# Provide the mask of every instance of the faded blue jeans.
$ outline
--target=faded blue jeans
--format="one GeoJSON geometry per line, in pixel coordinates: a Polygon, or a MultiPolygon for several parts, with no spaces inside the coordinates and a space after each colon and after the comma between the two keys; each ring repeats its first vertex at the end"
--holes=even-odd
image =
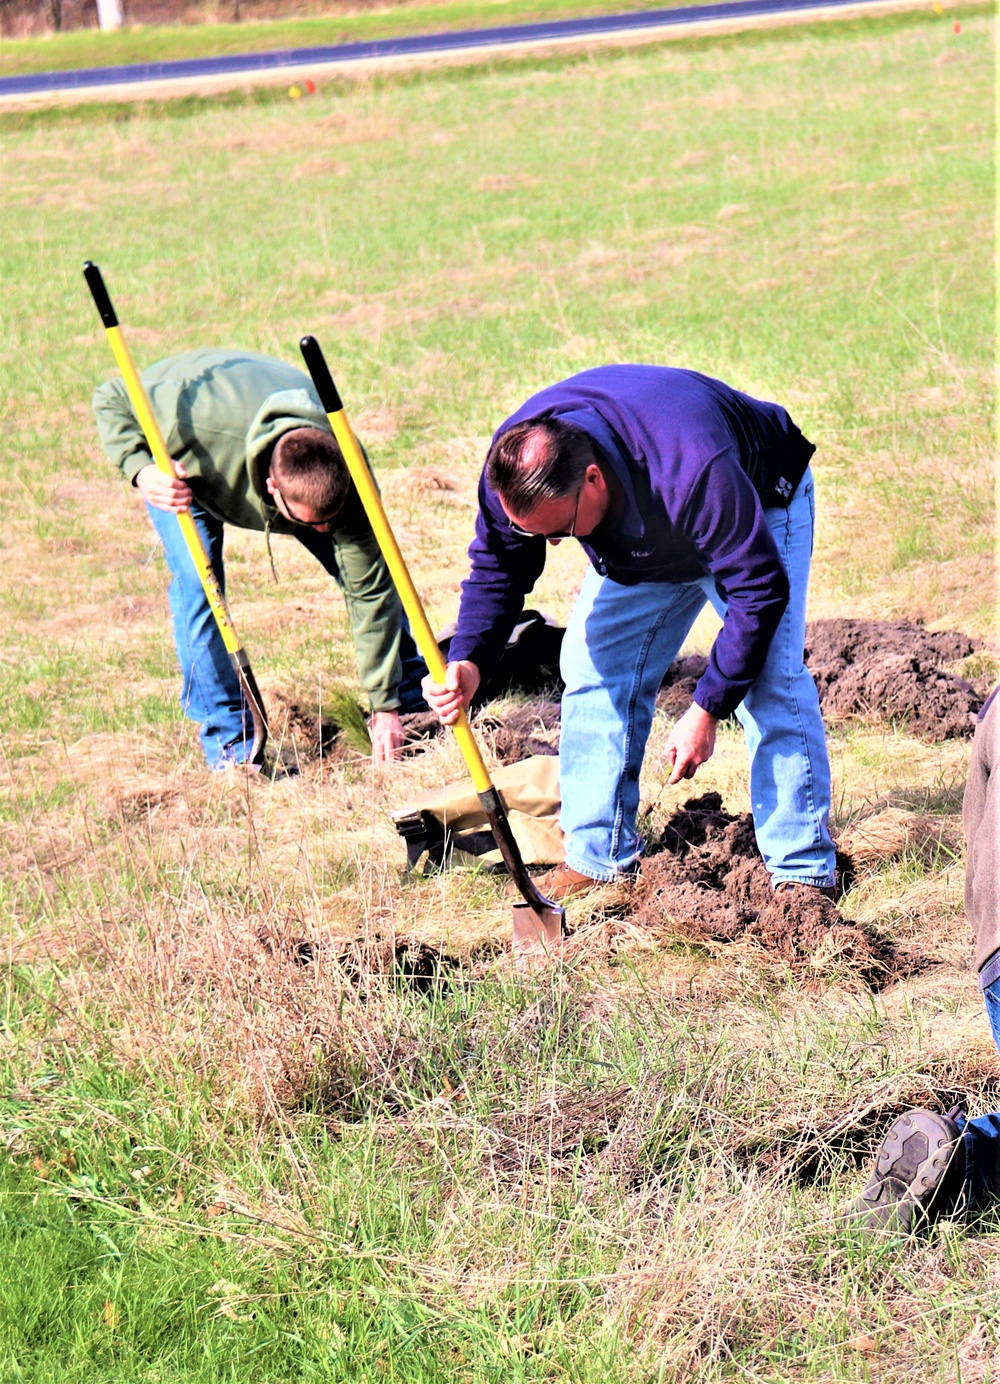
{"type": "MultiPolygon", "coordinates": [[[[963,1119],[958,1122],[963,1130],[964,1149],[966,1157],[966,1189],[970,1211],[977,1212],[1000,1202],[1000,1113],[990,1113],[971,1119],[963,1119]]],[[[996,980],[983,992],[987,1013],[995,1043],[1000,1055],[1000,980],[996,980]]]]}
{"type": "MultiPolygon", "coordinates": [[[[561,824],[566,837],[566,864],[587,876],[606,880],[635,870],[644,845],[636,832],[640,773],[660,683],[707,600],[723,618],[727,607],[710,576],[688,583],[644,583],[625,587],[588,568],[563,642],[561,668],[565,683],[560,742],[561,824]]],[[[806,599],[814,530],[814,485],[808,469],[788,507],[765,510],[790,581],[790,600],[768,652],[764,668],[735,714],[743,728],[749,756],[751,801],[758,845],[773,880],[832,886],[835,881],[835,850],[828,829],[831,781],[824,728],[815,685],[803,662],[806,599]]]]}
{"type": "MultiPolygon", "coordinates": [[[[245,762],[253,743],[252,725],[240,686],[175,515],[146,505],[152,524],[163,545],[166,561],[172,576],[169,593],[174,640],[182,674],[181,707],[186,717],[199,724],[199,736],[210,769],[224,769],[228,764],[245,762]]],[[[400,698],[402,711],[424,706],[419,686],[427,671],[404,624],[400,650],[403,665],[400,698]]],[[[224,524],[194,503],[191,512],[223,592],[226,586],[223,559],[224,524]]],[[[329,536],[305,528],[296,537],[337,581],[337,566],[329,536]]]]}

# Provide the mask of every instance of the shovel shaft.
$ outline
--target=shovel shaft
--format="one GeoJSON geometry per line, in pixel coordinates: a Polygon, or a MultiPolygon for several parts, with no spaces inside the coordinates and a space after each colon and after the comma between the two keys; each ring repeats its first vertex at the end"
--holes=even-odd
{"type": "MultiPolygon", "coordinates": [[[[176,517],[224,644],[250,710],[255,730],[250,762],[259,763],[266,742],[268,726],[265,710],[249,661],[237,634],[219,583],[191,513],[178,513],[176,517]]],[[[126,387],[134,412],[146,439],[154,464],[165,474],[176,477],[176,470],[119,323],[118,318],[98,266],[88,260],[84,266],[84,275],[105,328],[108,341],[126,387]]]]}
{"type": "MultiPolygon", "coordinates": [[[[407,617],[412,635],[434,680],[440,684],[445,680],[446,664],[384,510],[378,489],[348,420],[339,394],[318,343],[312,336],[300,340],[300,346],[332,428],[385,560],[407,617]]],[[[492,789],[492,783],[464,711],[452,729],[477,792],[481,794],[492,789]]]]}
{"type": "MultiPolygon", "coordinates": [[[[343,404],[318,342],[309,335],[299,341],[302,353],[392,577],[411,627],[411,632],[434,680],[443,684],[447,667],[382,505],[377,486],[347,419],[343,404]]],[[[503,859],[518,889],[550,944],[561,932],[564,910],[543,897],[526,870],[501,797],[490,778],[464,710],[452,728],[503,859]]]]}

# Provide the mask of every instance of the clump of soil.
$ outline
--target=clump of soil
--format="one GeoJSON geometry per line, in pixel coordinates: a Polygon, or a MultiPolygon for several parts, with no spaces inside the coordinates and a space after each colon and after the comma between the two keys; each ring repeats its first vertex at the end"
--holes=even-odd
{"type": "MultiPolygon", "coordinates": [[[[904,722],[912,733],[935,741],[972,735],[985,692],[947,670],[947,666],[972,655],[982,643],[958,631],[928,631],[921,625],[906,621],[827,619],[807,624],[805,658],[817,687],[824,716],[830,721],[859,717],[882,723],[904,722]]],[[[703,655],[686,655],[670,665],[657,698],[657,705],[670,715],[682,715],[709,660],[703,655]]]]}
{"type": "Polygon", "coordinates": [[[558,747],[561,709],[558,702],[537,699],[523,705],[510,708],[500,714],[482,713],[476,718],[475,729],[488,739],[499,762],[504,765],[516,763],[532,755],[558,755],[558,747]]]}
{"type": "Polygon", "coordinates": [[[683,714],[690,704],[695,687],[708,665],[708,657],[698,654],[684,655],[672,663],[666,673],[657,696],[657,706],[667,714],[675,717],[683,714]]]}
{"type": "Polygon", "coordinates": [[[330,716],[324,716],[292,699],[280,691],[271,690],[268,694],[268,716],[270,727],[269,742],[276,747],[285,747],[291,740],[298,756],[304,760],[323,759],[340,759],[350,757],[351,750],[339,721],[330,716]]]}
{"type": "Polygon", "coordinates": [[[709,793],[689,801],[671,816],[643,867],[641,897],[630,921],[641,927],[670,930],[683,939],[711,945],[744,942],[758,945],[772,958],[781,960],[802,977],[848,976],[877,989],[915,969],[914,961],[899,954],[891,941],[869,926],[859,926],[842,918],[833,901],[816,891],[802,889],[775,894],[756,845],[751,814],[734,815],[724,811],[719,793],[709,793]]]}
{"type": "Polygon", "coordinates": [[[912,733],[936,741],[972,735],[984,697],[969,682],[947,671],[945,666],[972,655],[981,643],[957,631],[928,631],[921,625],[905,621],[829,619],[807,625],[806,660],[816,683],[825,718],[844,719],[856,716],[881,722],[904,722],[912,733]]]}

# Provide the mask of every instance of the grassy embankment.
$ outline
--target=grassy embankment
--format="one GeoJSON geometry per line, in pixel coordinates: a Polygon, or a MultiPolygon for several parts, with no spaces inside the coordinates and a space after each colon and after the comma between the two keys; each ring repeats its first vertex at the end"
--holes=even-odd
{"type": "Polygon", "coordinates": [[[611,5],[605,0],[457,0],[430,3],[415,1],[352,13],[350,6],[323,16],[239,23],[217,23],[129,27],[107,34],[90,28],[24,39],[5,39],[0,54],[0,77],[32,72],[171,60],[306,47],[432,33],[671,7],[682,0],[622,0],[611,5]]]}
{"type": "MultiPolygon", "coordinates": [[[[8,965],[2,1032],[3,1187],[0,1358],[4,1379],[40,1381],[401,1380],[988,1380],[996,1354],[998,1218],[943,1226],[916,1245],[864,1245],[834,1220],[881,1126],[901,1106],[959,1096],[977,1110],[998,1107],[997,1066],[968,964],[955,824],[968,746],[923,744],[899,729],[833,728],[838,826],[886,801],[931,813],[944,844],[905,853],[859,881],[845,907],[926,956],[929,969],[876,997],[818,975],[804,989],[771,958],[746,946],[703,950],[629,927],[626,906],[573,910],[586,947],[563,972],[520,986],[502,953],[510,916],[498,882],[475,874],[404,883],[385,806],[462,773],[446,741],[389,775],[361,760],[304,761],[299,779],[273,786],[204,776],[192,728],[179,718],[161,564],[142,516],[97,451],[86,402],[110,362],[78,269],[86,255],[101,262],[141,361],[213,341],[295,357],[301,331],[318,333],[376,461],[392,515],[436,623],[453,617],[479,460],[491,426],[535,387],[602,359],[684,362],[786,403],[819,448],[814,614],[909,615],[987,635],[992,617],[990,48],[985,10],[952,19],[928,15],[327,89],[309,103],[190,103],[8,122],[5,189],[2,882],[8,965]],[[393,945],[413,938],[462,959],[459,970],[421,993],[392,971],[393,945]],[[258,927],[323,941],[319,963],[301,968],[258,945],[258,927]],[[356,946],[353,975],[335,962],[347,938],[356,946]]],[[[232,605],[266,694],[317,707],[354,674],[341,603],[303,552],[276,540],[277,587],[258,538],[234,533],[228,545],[232,605]]],[[[698,781],[746,807],[741,745],[729,731],[698,781]]],[[[565,617],[581,567],[566,544],[554,552],[536,603],[565,617]]],[[[665,726],[658,720],[644,784],[653,799],[665,726]]],[[[692,789],[660,798],[658,822],[692,789]]]]}

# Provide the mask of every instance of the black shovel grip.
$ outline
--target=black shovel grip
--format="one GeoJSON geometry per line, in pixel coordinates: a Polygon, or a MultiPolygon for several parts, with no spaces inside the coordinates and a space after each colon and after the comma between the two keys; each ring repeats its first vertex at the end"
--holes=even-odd
{"type": "Polygon", "coordinates": [[[328,414],[342,411],[343,404],[318,342],[312,335],[306,335],[300,339],[300,349],[319,396],[323,408],[328,414]]]}
{"type": "Polygon", "coordinates": [[[113,328],[119,325],[118,318],[105,285],[101,272],[97,265],[88,260],[84,263],[83,273],[105,328],[113,328]]]}

